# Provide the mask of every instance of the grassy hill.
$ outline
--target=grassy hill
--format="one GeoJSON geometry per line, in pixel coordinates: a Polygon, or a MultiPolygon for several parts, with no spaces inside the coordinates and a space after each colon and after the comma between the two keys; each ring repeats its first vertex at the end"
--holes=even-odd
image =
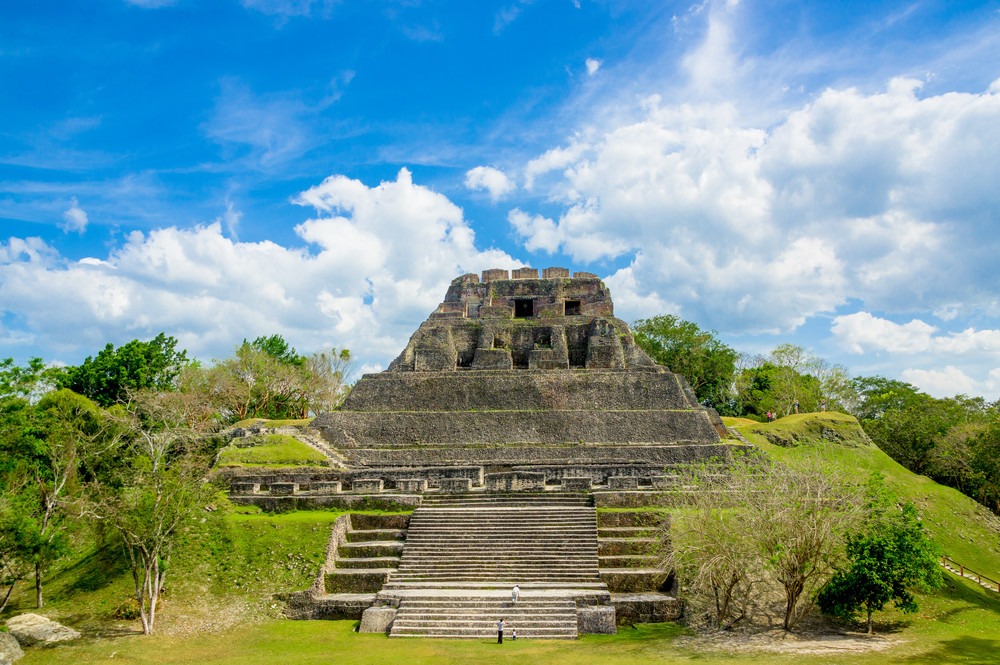
{"type": "MultiPolygon", "coordinates": [[[[154,637],[136,636],[137,622],[114,618],[115,612],[127,601],[131,579],[109,550],[88,550],[56,571],[48,582],[46,614],[84,630],[86,639],[54,649],[29,649],[22,665],[96,663],[110,660],[143,663],[390,663],[561,663],[789,663],[992,663],[1000,661],[1000,595],[951,576],[943,589],[919,598],[920,612],[912,616],[890,611],[880,616],[875,639],[769,635],[756,642],[726,638],[707,640],[690,636],[682,627],[666,624],[624,628],[615,636],[586,636],[574,642],[519,640],[499,647],[487,641],[390,640],[382,636],[355,634],[353,621],[297,622],[281,620],[272,593],[307,588],[320,564],[331,524],[339,513],[321,511],[268,515],[249,509],[234,509],[221,499],[215,510],[193,519],[172,563],[167,592],[154,637]]],[[[1000,520],[964,495],[904,469],[871,444],[853,418],[835,413],[794,415],[769,424],[726,418],[728,426],[778,460],[817,455],[826,465],[861,478],[880,470],[895,490],[918,506],[928,529],[951,558],[1000,580],[1000,520]]],[[[32,610],[27,586],[18,593],[12,613],[32,610]]],[[[265,459],[242,463],[283,463],[265,459]]]]}

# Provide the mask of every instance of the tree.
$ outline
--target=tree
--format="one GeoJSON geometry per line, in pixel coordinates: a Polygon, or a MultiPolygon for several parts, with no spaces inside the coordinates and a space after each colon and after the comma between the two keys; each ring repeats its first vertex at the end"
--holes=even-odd
{"type": "Polygon", "coordinates": [[[642,319],[635,322],[633,328],[636,342],[656,362],[685,377],[701,402],[709,406],[718,407],[729,402],[738,353],[720,341],[714,331],[704,331],[696,324],[672,315],[661,315],[650,319],[642,319]]]}
{"type": "MultiPolygon", "coordinates": [[[[350,351],[333,349],[308,356],[300,356],[277,335],[266,338],[259,338],[252,343],[246,341],[237,348],[234,356],[218,362],[207,372],[201,389],[207,391],[209,400],[216,406],[228,421],[236,421],[254,417],[271,419],[302,418],[309,414],[335,408],[347,394],[351,362],[350,351]]],[[[186,384],[195,387],[196,380],[186,384]]]]}
{"type": "Polygon", "coordinates": [[[873,612],[881,610],[891,601],[904,612],[916,612],[917,604],[909,588],[917,586],[927,589],[940,586],[939,549],[923,532],[915,506],[908,502],[898,507],[896,497],[887,487],[882,476],[877,473],[870,477],[866,491],[865,519],[862,527],[847,536],[846,548],[849,565],[836,573],[818,595],[818,603],[824,613],[846,619],[865,613],[868,634],[873,634],[873,612]]]}
{"type": "Polygon", "coordinates": [[[34,496],[32,508],[23,515],[23,546],[34,566],[37,608],[43,607],[43,574],[50,565],[68,552],[69,544],[63,529],[70,495],[82,464],[101,455],[108,446],[113,447],[114,443],[107,443],[106,414],[92,401],[69,390],[63,389],[45,395],[34,408],[32,435],[22,440],[33,448],[21,454],[25,464],[20,486],[8,488],[13,492],[23,492],[34,496]]]}
{"type": "Polygon", "coordinates": [[[30,402],[36,402],[42,395],[51,390],[56,386],[65,372],[64,368],[48,367],[41,358],[35,357],[29,359],[26,365],[18,365],[13,358],[0,359],[0,400],[13,397],[26,399],[30,402]]]}
{"type": "Polygon", "coordinates": [[[678,529],[668,563],[675,563],[686,580],[688,598],[696,608],[710,607],[716,628],[732,626],[775,598],[782,606],[782,626],[791,631],[809,608],[808,599],[829,580],[842,556],[842,534],[856,519],[857,494],[848,482],[824,469],[819,460],[810,459],[791,467],[756,455],[736,459],[721,473],[708,467],[696,467],[681,480],[694,491],[670,494],[667,498],[688,509],[678,513],[678,529]]]}
{"type": "Polygon", "coordinates": [[[61,379],[61,385],[89,398],[105,407],[124,401],[129,392],[144,389],[171,390],[175,378],[187,361],[186,351],[176,351],[177,339],[160,332],[154,339],[147,342],[133,340],[118,348],[110,343],[95,357],[87,357],[81,366],[69,368],[61,379]]]}
{"type": "Polygon", "coordinates": [[[158,603],[165,584],[173,547],[182,524],[197,510],[210,501],[216,490],[204,480],[210,461],[203,439],[184,419],[184,414],[170,408],[175,402],[162,400],[162,395],[146,391],[132,395],[128,404],[117,413],[122,430],[129,432],[127,452],[131,463],[121,468],[118,477],[110,481],[94,481],[90,486],[89,513],[109,525],[121,540],[133,578],[134,590],[144,634],[153,634],[158,603]]]}

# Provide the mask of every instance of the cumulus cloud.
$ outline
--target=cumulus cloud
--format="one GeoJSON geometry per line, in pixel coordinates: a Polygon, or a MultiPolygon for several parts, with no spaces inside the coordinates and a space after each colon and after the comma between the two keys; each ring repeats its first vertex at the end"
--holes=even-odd
{"type": "Polygon", "coordinates": [[[80,206],[75,196],[71,200],[70,206],[63,214],[63,222],[60,226],[64,232],[76,232],[82,234],[85,232],[88,224],[88,215],[80,206]]]}
{"type": "Polygon", "coordinates": [[[166,331],[177,336],[183,346],[202,359],[227,356],[241,339],[278,332],[297,348],[308,351],[330,345],[353,349],[362,364],[384,366],[404,345],[408,334],[434,309],[454,276],[486,267],[514,268],[522,264],[501,251],[477,249],[473,232],[459,208],[442,195],[413,182],[409,171],[402,169],[395,180],[372,186],[341,176],[331,177],[301,193],[294,201],[315,213],[295,228],[303,246],[290,248],[271,242],[240,242],[224,234],[221,221],[184,229],[169,226],[146,233],[134,232],[105,258],[91,257],[76,262],[67,260],[40,240],[14,238],[0,245],[0,311],[17,312],[24,317],[24,330],[37,345],[73,361],[110,341],[117,343],[166,331]]]}
{"type": "Polygon", "coordinates": [[[770,125],[759,125],[734,103],[668,104],[655,97],[643,101],[634,120],[597,126],[525,163],[525,185],[563,208],[555,215],[539,216],[523,205],[507,219],[526,250],[565,253],[577,261],[625,263],[612,276],[624,289],[634,284],[639,291],[626,297],[631,301],[661,300],[717,329],[749,332],[788,331],[819,314],[830,313],[852,299],[875,311],[947,310],[962,302],[966,311],[981,311],[995,301],[997,237],[990,222],[1000,205],[1000,158],[990,146],[1000,144],[1000,95],[996,90],[921,96],[918,81],[894,78],[882,91],[867,93],[851,88],[825,90],[809,103],[790,110],[770,125]]]}
{"type": "Polygon", "coordinates": [[[937,327],[917,319],[901,324],[862,311],[852,314],[835,317],[831,331],[836,339],[853,353],[861,354],[870,351],[881,351],[903,354],[932,354],[938,356],[983,355],[1000,358],[1000,330],[978,330],[970,328],[957,332],[940,333],[937,327]]]}
{"type": "Polygon", "coordinates": [[[587,58],[585,62],[586,69],[589,76],[592,76],[596,74],[602,65],[602,61],[600,59],[592,58],[587,58]]]}
{"type": "Polygon", "coordinates": [[[496,202],[516,189],[515,183],[502,171],[494,167],[478,166],[466,172],[464,184],[469,190],[484,190],[488,192],[492,201],[496,202]]]}

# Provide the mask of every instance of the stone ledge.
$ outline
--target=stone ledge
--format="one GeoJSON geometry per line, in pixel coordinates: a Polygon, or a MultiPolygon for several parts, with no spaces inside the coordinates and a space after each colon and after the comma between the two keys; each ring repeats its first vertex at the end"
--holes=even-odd
{"type": "Polygon", "coordinates": [[[593,606],[577,607],[577,633],[582,634],[613,634],[617,633],[616,608],[612,605],[597,605],[593,606]]]}
{"type": "Polygon", "coordinates": [[[638,594],[611,594],[611,601],[616,610],[616,620],[618,625],[627,625],[641,623],[657,623],[678,620],[683,614],[683,603],[675,597],[660,593],[642,593],[638,594]]]}

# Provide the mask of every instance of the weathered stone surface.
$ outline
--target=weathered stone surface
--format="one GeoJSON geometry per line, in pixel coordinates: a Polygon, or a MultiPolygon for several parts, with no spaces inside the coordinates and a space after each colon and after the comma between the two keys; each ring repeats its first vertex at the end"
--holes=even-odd
{"type": "Polygon", "coordinates": [[[647,527],[654,529],[669,527],[670,519],[670,513],[665,511],[642,510],[633,512],[621,511],[608,512],[602,511],[597,514],[599,528],[614,527],[647,527]]]}
{"type": "MultiPolygon", "coordinates": [[[[327,593],[348,593],[352,594],[377,593],[388,579],[389,575],[388,571],[355,569],[337,569],[327,573],[325,586],[327,593]]],[[[371,554],[365,555],[355,551],[353,556],[372,556],[371,554]]],[[[347,552],[349,548],[342,546],[341,551],[347,552]]]]}
{"type": "Polygon", "coordinates": [[[678,620],[683,615],[683,605],[677,598],[667,594],[655,593],[640,593],[638,594],[612,594],[611,599],[616,609],[616,620],[619,625],[628,625],[640,623],[654,623],[678,620]]]}
{"type": "Polygon", "coordinates": [[[592,481],[590,477],[568,477],[562,479],[562,486],[565,491],[589,491],[592,485],[592,481]]]}
{"type": "Polygon", "coordinates": [[[609,489],[616,490],[634,490],[638,489],[638,478],[633,476],[614,476],[608,478],[609,489]]]}
{"type": "Polygon", "coordinates": [[[488,491],[539,491],[545,488],[545,474],[534,472],[506,472],[506,473],[485,474],[485,484],[488,491]]]}
{"type": "Polygon", "coordinates": [[[361,633],[388,633],[396,616],[397,610],[391,607],[370,607],[364,611],[359,629],[361,633]]]}
{"type": "Polygon", "coordinates": [[[427,490],[427,479],[400,479],[396,481],[396,489],[401,492],[416,493],[421,493],[427,490]]]}
{"type": "Polygon", "coordinates": [[[342,485],[341,481],[322,481],[311,484],[311,490],[315,492],[324,494],[339,493],[342,491],[342,485]]]}
{"type": "MultiPolygon", "coordinates": [[[[677,377],[657,367],[623,371],[574,370],[563,372],[539,370],[514,370],[506,372],[387,372],[365,375],[352,390],[341,411],[348,412],[510,410],[702,410],[697,402],[691,402],[677,377]]],[[[314,427],[321,430],[328,413],[314,421],[314,427]]],[[[709,440],[717,442],[718,436],[712,435],[709,440]]]]}
{"type": "Polygon", "coordinates": [[[579,634],[616,634],[616,608],[612,605],[583,606],[577,609],[577,626],[579,634]]]}
{"type": "Polygon", "coordinates": [[[612,593],[636,593],[656,591],[663,591],[672,579],[669,571],[642,569],[629,570],[625,569],[602,569],[599,574],[612,593]]]}
{"type": "Polygon", "coordinates": [[[368,479],[356,478],[352,483],[352,492],[359,493],[381,493],[385,487],[382,479],[368,479]]]}
{"type": "Polygon", "coordinates": [[[7,620],[7,628],[22,646],[43,645],[48,645],[76,639],[81,636],[79,632],[58,623],[38,614],[28,613],[16,616],[7,620]]]}
{"type": "Polygon", "coordinates": [[[0,632],[0,665],[9,665],[23,657],[24,654],[16,638],[8,632],[0,632]]]}
{"type": "Polygon", "coordinates": [[[439,481],[440,490],[443,492],[468,492],[471,488],[471,480],[467,478],[447,478],[439,481]]]}
{"type": "Polygon", "coordinates": [[[282,496],[293,495],[297,489],[297,483],[285,482],[277,482],[269,485],[269,493],[274,496],[282,496]]]}

